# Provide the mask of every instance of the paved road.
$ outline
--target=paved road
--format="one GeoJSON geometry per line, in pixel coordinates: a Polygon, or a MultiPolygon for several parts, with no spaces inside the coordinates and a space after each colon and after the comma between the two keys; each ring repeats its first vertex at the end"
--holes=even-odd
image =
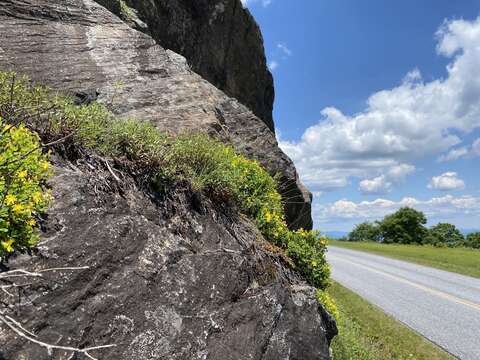
{"type": "Polygon", "coordinates": [[[476,279],[406,262],[391,259],[362,252],[333,247],[329,247],[327,258],[332,266],[332,275],[333,279],[362,296],[366,300],[378,306],[386,312],[460,359],[465,360],[480,360],[480,279],[476,279]]]}

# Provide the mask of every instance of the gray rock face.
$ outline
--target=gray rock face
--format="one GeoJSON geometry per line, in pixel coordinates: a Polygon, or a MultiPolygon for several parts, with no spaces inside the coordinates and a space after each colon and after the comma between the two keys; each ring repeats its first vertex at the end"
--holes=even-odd
{"type": "MultiPolygon", "coordinates": [[[[311,194],[301,185],[292,161],[279,149],[274,134],[264,122],[238,101],[228,96],[190,69],[184,57],[163,48],[149,36],[133,29],[105,8],[91,0],[0,0],[0,68],[28,74],[34,81],[48,85],[57,90],[77,94],[79,99],[96,97],[118,115],[152,122],[163,131],[173,133],[189,131],[205,131],[234,145],[241,153],[257,159],[273,174],[278,175],[285,200],[288,224],[293,228],[311,228],[311,194]]],[[[177,5],[169,7],[168,17],[178,21],[186,16],[181,9],[187,6],[181,0],[177,5]]],[[[205,54],[201,60],[206,63],[215,54],[205,54]]],[[[217,2],[198,1],[199,10],[204,5],[217,2]]],[[[249,15],[241,8],[239,18],[249,15]]],[[[160,9],[155,2],[149,2],[153,9],[160,9]]],[[[197,40],[215,42],[205,36],[197,40]]],[[[250,79],[252,87],[258,86],[254,79],[250,79]]],[[[222,22],[235,21],[226,17],[222,22]]],[[[237,58],[249,57],[244,54],[237,58]]],[[[211,31],[221,31],[221,27],[211,31]]]]}
{"type": "Polygon", "coordinates": [[[123,1],[133,10],[122,9],[118,0],[97,0],[97,2],[105,6],[136,28],[149,34],[162,46],[184,56],[193,70],[230,96],[237,99],[267,124],[270,130],[274,131],[272,112],[274,97],[273,77],[267,68],[263,44],[263,39],[259,28],[248,10],[243,8],[240,0],[127,0],[123,1]],[[131,21],[136,18],[141,21],[131,21]]]}
{"type": "MultiPolygon", "coordinates": [[[[315,290],[305,284],[287,267],[281,257],[270,252],[268,245],[249,222],[234,212],[199,195],[178,187],[161,196],[139,190],[133,178],[123,172],[121,185],[114,181],[102,162],[88,157],[73,164],[60,158],[55,161],[55,175],[51,183],[54,192],[55,202],[45,223],[38,254],[18,257],[9,263],[12,269],[39,270],[64,267],[75,268],[88,266],[88,269],[45,272],[42,279],[18,278],[17,283],[31,283],[20,292],[19,298],[0,293],[0,302],[11,304],[7,314],[21,323],[24,328],[34,332],[38,340],[55,345],[82,348],[112,344],[116,347],[90,351],[90,355],[107,360],[183,360],[188,359],[251,360],[312,360],[329,359],[329,342],[336,331],[335,324],[315,299],[315,290]]],[[[72,355],[71,351],[53,350],[50,356],[46,350],[15,335],[6,327],[0,325],[0,360],[48,360],[84,359],[83,355],[72,355]]]]}

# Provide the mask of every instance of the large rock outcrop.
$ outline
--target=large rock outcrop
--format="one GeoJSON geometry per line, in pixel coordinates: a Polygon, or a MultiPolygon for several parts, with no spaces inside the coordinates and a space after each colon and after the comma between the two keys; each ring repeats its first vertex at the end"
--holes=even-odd
{"type": "Polygon", "coordinates": [[[267,68],[262,35],[258,26],[248,10],[243,7],[240,0],[123,0],[123,5],[117,0],[97,0],[138,30],[148,33],[162,46],[184,56],[193,70],[230,96],[235,98],[245,105],[256,115],[266,123],[270,130],[274,131],[272,112],[274,97],[273,77],[267,68]]]}
{"type": "MultiPolygon", "coordinates": [[[[90,0],[0,0],[0,68],[28,74],[34,81],[51,86],[55,90],[70,92],[84,99],[96,99],[104,103],[117,115],[151,122],[165,132],[206,131],[234,145],[241,153],[257,159],[273,174],[278,176],[286,204],[287,221],[292,228],[311,228],[311,195],[300,182],[293,163],[278,147],[274,134],[266,124],[246,107],[220,90],[191,70],[184,57],[162,47],[151,37],[132,28],[97,2],[90,0]]],[[[161,3],[165,5],[165,19],[170,19],[172,36],[181,22],[195,29],[197,23],[187,20],[188,16],[198,19],[204,19],[204,15],[192,16],[198,11],[213,11],[209,4],[218,4],[217,14],[212,19],[212,26],[194,41],[185,39],[182,49],[184,53],[191,47],[205,47],[205,54],[199,57],[201,64],[207,64],[210,60],[212,68],[223,68],[233,78],[254,88],[258,85],[255,79],[244,79],[234,74],[248,72],[241,63],[248,55],[236,56],[233,51],[241,51],[241,39],[235,40],[227,57],[231,64],[239,60],[237,72],[229,70],[234,66],[216,62],[215,51],[205,44],[216,42],[213,34],[219,35],[229,22],[243,21],[248,23],[257,40],[255,47],[261,48],[258,28],[247,12],[240,7],[238,0],[225,2],[225,7],[220,6],[218,1],[172,1],[145,1],[161,13],[161,3]],[[238,16],[227,17],[233,5],[238,16]],[[197,4],[185,10],[190,2],[197,4]]],[[[265,65],[261,62],[257,65],[264,69],[265,65]]]]}
{"type": "MultiPolygon", "coordinates": [[[[35,335],[35,339],[52,345],[82,348],[114,344],[114,347],[90,351],[90,355],[102,360],[245,360],[316,360],[329,359],[329,342],[335,332],[335,324],[315,299],[315,289],[305,285],[247,220],[225,207],[188,190],[177,187],[162,195],[149,193],[121,168],[121,183],[114,179],[102,160],[86,156],[73,162],[57,157],[55,161],[55,175],[51,182],[54,192],[55,202],[43,226],[44,232],[36,256],[21,256],[9,262],[10,268],[40,271],[66,267],[70,269],[44,272],[42,278],[16,278],[16,284],[30,284],[21,288],[18,298],[0,291],[0,301],[11,305],[6,312],[4,306],[0,314],[10,316],[35,335]]],[[[10,329],[0,325],[0,360],[50,360],[87,359],[83,354],[53,349],[49,355],[47,350],[14,334],[10,329]]]]}
{"type": "MultiPolygon", "coordinates": [[[[15,257],[8,264],[11,269],[46,270],[41,277],[19,277],[16,284],[24,284],[15,297],[0,291],[1,315],[18,320],[17,325],[34,332],[37,340],[60,346],[81,348],[113,344],[117,346],[91,351],[91,355],[104,360],[182,360],[187,359],[224,360],[329,359],[329,343],[336,331],[335,324],[316,299],[314,289],[303,282],[278,249],[268,244],[251,223],[227,204],[215,202],[178,184],[164,193],[152,192],[117,162],[116,177],[104,161],[91,154],[60,153],[54,156],[55,175],[51,181],[55,201],[42,225],[41,241],[35,254],[15,257]]],[[[27,74],[36,82],[73,95],[81,101],[99,100],[119,116],[149,121],[164,132],[205,131],[231,144],[241,152],[260,161],[273,174],[278,174],[285,198],[289,225],[293,228],[311,226],[310,195],[300,183],[292,161],[279,149],[272,130],[242,102],[254,108],[247,99],[239,101],[227,95],[191,69],[184,57],[159,45],[160,39],[152,29],[151,19],[141,17],[141,7],[133,27],[93,0],[0,0],[0,68],[27,74]]],[[[211,5],[225,4],[225,8],[218,7],[218,27],[198,33],[198,40],[206,41],[209,33],[221,32],[228,22],[240,21],[251,27],[247,34],[258,32],[255,23],[236,1],[236,11],[230,8],[234,2],[200,1],[192,2],[151,0],[152,7],[158,10],[164,5],[173,30],[182,22],[192,25],[209,17],[194,11],[212,11],[211,5]],[[228,18],[229,10],[241,19],[228,18]]],[[[85,355],[65,350],[48,350],[17,335],[3,324],[0,328],[0,360],[82,360],[85,355]]],[[[238,38],[226,53],[229,60],[212,66],[231,74],[230,56],[242,46],[238,38]]],[[[198,64],[205,64],[217,53],[204,44],[198,64]]],[[[196,42],[185,37],[183,53],[196,42]]],[[[238,78],[239,84],[251,80],[238,78]]]]}

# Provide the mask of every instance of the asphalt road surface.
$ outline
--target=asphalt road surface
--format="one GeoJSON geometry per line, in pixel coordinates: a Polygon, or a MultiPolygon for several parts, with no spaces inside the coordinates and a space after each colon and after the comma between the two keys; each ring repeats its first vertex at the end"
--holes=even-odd
{"type": "Polygon", "coordinates": [[[332,275],[333,279],[361,296],[365,299],[444,349],[456,357],[463,360],[480,360],[480,279],[473,278],[406,262],[387,258],[362,252],[333,247],[329,247],[327,257],[332,267],[332,275]]]}

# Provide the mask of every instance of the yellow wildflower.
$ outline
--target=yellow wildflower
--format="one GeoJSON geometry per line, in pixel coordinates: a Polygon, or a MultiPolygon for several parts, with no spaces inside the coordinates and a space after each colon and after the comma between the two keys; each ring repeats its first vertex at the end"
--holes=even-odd
{"type": "Polygon", "coordinates": [[[267,223],[271,221],[272,220],[272,216],[270,212],[266,212],[265,215],[265,220],[267,223]]]}
{"type": "Polygon", "coordinates": [[[24,210],[24,206],[21,204],[16,204],[12,206],[12,211],[17,214],[19,214],[24,210]]]}
{"type": "Polygon", "coordinates": [[[36,224],[37,224],[35,219],[29,219],[27,222],[28,225],[34,227],[32,226],[36,226],[36,224]]]}
{"type": "Polygon", "coordinates": [[[39,204],[42,200],[42,193],[40,192],[35,192],[32,196],[32,200],[34,203],[35,204],[39,204]]]}
{"type": "Polygon", "coordinates": [[[8,239],[8,240],[1,242],[1,244],[4,250],[9,253],[12,253],[14,250],[12,246],[12,245],[14,242],[14,240],[12,239],[8,239]]]}
{"type": "Polygon", "coordinates": [[[41,163],[41,168],[46,171],[50,169],[50,165],[49,162],[45,161],[41,163]]]}
{"type": "Polygon", "coordinates": [[[27,177],[28,173],[26,170],[22,170],[24,171],[21,171],[17,174],[18,178],[23,180],[24,179],[27,177]]]}
{"type": "Polygon", "coordinates": [[[5,201],[6,205],[12,205],[16,203],[17,201],[17,199],[14,195],[10,194],[9,194],[5,197],[5,201]]]}

